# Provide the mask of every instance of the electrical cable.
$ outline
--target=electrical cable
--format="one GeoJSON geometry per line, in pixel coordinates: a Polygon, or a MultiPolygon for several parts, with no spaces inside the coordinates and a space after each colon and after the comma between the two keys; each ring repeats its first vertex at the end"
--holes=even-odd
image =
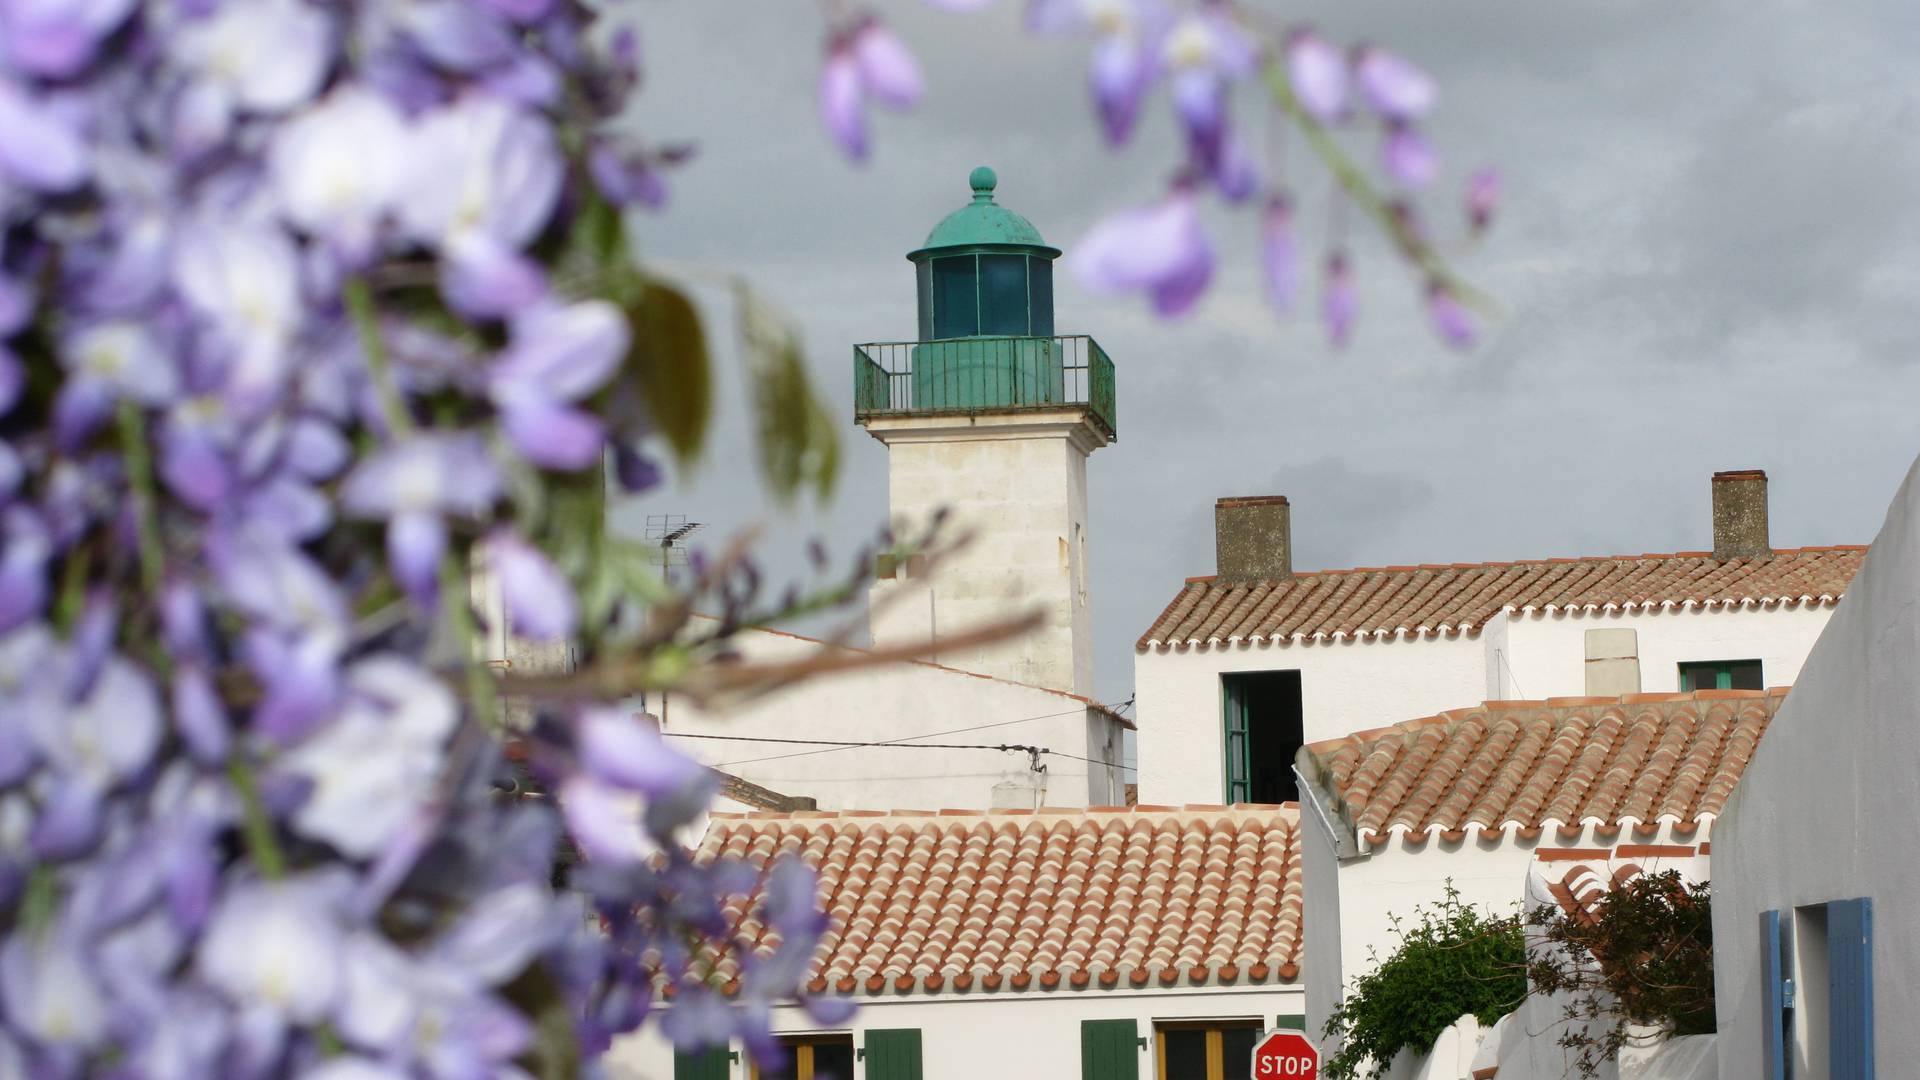
{"type": "MultiPolygon", "coordinates": [[[[828,746],[821,749],[723,762],[714,767],[720,768],[834,752],[863,747],[917,745],[912,740],[931,738],[1007,726],[1039,720],[1079,714],[1085,712],[1083,708],[1010,720],[908,736],[899,739],[875,742],[828,746]]],[[[777,741],[773,740],[758,740],[742,737],[746,741],[777,741]]],[[[678,733],[663,732],[664,736],[678,733]]]]}

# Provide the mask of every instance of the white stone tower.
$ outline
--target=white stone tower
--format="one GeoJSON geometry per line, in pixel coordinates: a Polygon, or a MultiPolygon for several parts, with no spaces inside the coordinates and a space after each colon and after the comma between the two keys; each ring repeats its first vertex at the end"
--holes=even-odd
{"type": "Polygon", "coordinates": [[[922,561],[880,565],[870,596],[872,635],[877,646],[935,640],[1037,609],[1045,621],[1037,633],[1011,642],[973,649],[938,649],[933,660],[958,668],[1088,696],[1092,691],[1086,456],[1116,438],[1113,364],[1091,337],[1054,335],[1051,270],[1060,250],[1047,246],[1029,221],[994,203],[995,173],[982,166],[972,172],[973,202],[945,218],[908,258],[917,266],[919,341],[860,345],[855,350],[856,420],[888,448],[890,513],[898,535],[915,535],[940,510],[949,513],[949,535],[970,535],[971,543],[929,575],[922,561]]]}

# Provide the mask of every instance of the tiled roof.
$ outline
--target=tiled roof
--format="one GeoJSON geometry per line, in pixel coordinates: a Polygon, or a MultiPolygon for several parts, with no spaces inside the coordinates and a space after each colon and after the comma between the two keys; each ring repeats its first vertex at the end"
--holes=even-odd
{"type": "Polygon", "coordinates": [[[1361,839],[1378,846],[1396,832],[1422,838],[1437,830],[1445,840],[1457,840],[1469,832],[1517,832],[1522,838],[1534,838],[1549,824],[1572,836],[1587,822],[1611,829],[1631,823],[1637,835],[1652,835],[1665,820],[1676,835],[1690,836],[1702,820],[1718,816],[1786,691],[1703,690],[1687,694],[1648,694],[1609,698],[1565,698],[1534,702],[1497,702],[1308,745],[1301,754],[1321,788],[1331,794],[1335,810],[1361,839]]]}
{"type": "Polygon", "coordinates": [[[1289,580],[1228,583],[1212,577],[1191,578],[1136,644],[1136,649],[1238,642],[1285,642],[1303,639],[1477,633],[1486,622],[1505,611],[1574,611],[1663,609],[1692,604],[1704,606],[1828,604],[1836,602],[1863,561],[1864,546],[1783,549],[1766,558],[1718,560],[1703,552],[1474,564],[1399,566],[1299,573],[1289,580]]]}
{"type": "MultiPolygon", "coordinates": [[[[855,811],[713,816],[697,858],[736,857],[762,867],[780,853],[797,854],[816,870],[832,925],[811,970],[810,992],[985,992],[1295,981],[1301,947],[1301,889],[1297,807],[1291,804],[1022,811],[855,811]]],[[[729,912],[749,937],[765,933],[748,918],[759,899],[738,898],[729,912]]],[[[739,968],[729,956],[716,971],[730,979],[739,968]]]]}

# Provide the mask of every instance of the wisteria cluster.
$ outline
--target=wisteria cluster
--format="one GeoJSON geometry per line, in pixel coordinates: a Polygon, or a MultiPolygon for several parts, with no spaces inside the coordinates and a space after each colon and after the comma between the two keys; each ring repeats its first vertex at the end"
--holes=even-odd
{"type": "MultiPolygon", "coordinates": [[[[1334,347],[1348,343],[1359,311],[1352,257],[1345,232],[1346,207],[1351,204],[1379,226],[1401,258],[1415,268],[1432,328],[1449,344],[1464,348],[1477,338],[1476,295],[1447,268],[1415,201],[1442,178],[1440,155],[1420,128],[1439,98],[1434,78],[1401,55],[1373,43],[1342,49],[1309,25],[1267,25],[1261,15],[1229,0],[1026,0],[1025,24],[1034,34],[1076,34],[1091,40],[1089,80],[1096,114],[1106,141],[1117,147],[1128,142],[1151,92],[1162,86],[1183,134],[1183,155],[1161,200],[1106,217],[1075,245],[1068,256],[1083,287],[1097,293],[1143,293],[1161,317],[1190,312],[1214,278],[1218,258],[1199,211],[1205,194],[1258,213],[1264,294],[1276,311],[1289,311],[1299,294],[1303,262],[1294,195],[1285,171],[1285,138],[1293,131],[1331,173],[1335,198],[1320,283],[1320,314],[1334,347]],[[1242,83],[1259,83],[1267,92],[1269,124],[1237,124],[1232,114],[1234,87],[1242,83]],[[1376,167],[1362,168],[1336,132],[1377,132],[1376,167]],[[1270,133],[1264,149],[1247,136],[1248,128],[1270,133]]],[[[867,100],[898,108],[914,105],[923,94],[923,77],[909,48],[870,12],[844,17],[830,31],[819,106],[828,134],[856,161],[868,155],[867,100]]],[[[1475,236],[1489,226],[1501,192],[1497,173],[1482,168],[1468,175],[1462,195],[1467,232],[1475,236]]],[[[931,6],[961,12],[986,8],[993,0],[926,0],[931,6]]]]}
{"type": "MultiPolygon", "coordinates": [[[[535,701],[528,730],[508,732],[501,695],[517,693],[479,654],[473,579],[496,591],[513,633],[572,641],[583,663],[687,668],[670,637],[638,627],[632,596],[663,591],[603,530],[607,477],[632,492],[657,482],[649,437],[689,438],[704,402],[687,299],[634,265],[622,211],[661,199],[660,170],[682,152],[617,136],[611,122],[641,77],[637,36],[573,0],[0,0],[0,971],[0,1077],[172,1078],[302,1076],[341,1080],[595,1075],[594,1060],[674,985],[673,1035],[688,1045],[742,1038],[764,1052],[769,1004],[792,996],[823,925],[805,867],[694,863],[679,844],[717,782],[626,707],[586,695],[535,701]],[[739,982],[724,995],[710,975],[750,893],[776,932],[738,958],[739,982]]],[[[739,583],[737,562],[701,580],[739,583]]],[[[822,1018],[844,1014],[842,1002],[811,1001],[822,1018]]]]}

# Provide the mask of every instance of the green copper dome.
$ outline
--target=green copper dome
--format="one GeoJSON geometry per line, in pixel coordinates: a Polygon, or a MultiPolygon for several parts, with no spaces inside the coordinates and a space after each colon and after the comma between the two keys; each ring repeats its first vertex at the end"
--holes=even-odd
{"type": "Polygon", "coordinates": [[[941,248],[1018,247],[1031,249],[1050,258],[1057,257],[1060,251],[1047,245],[1036,228],[1024,217],[994,202],[993,192],[997,184],[997,176],[991,168],[981,166],[973,170],[969,178],[973,193],[972,201],[944,218],[929,234],[922,248],[909,253],[908,258],[916,262],[941,248]]]}

